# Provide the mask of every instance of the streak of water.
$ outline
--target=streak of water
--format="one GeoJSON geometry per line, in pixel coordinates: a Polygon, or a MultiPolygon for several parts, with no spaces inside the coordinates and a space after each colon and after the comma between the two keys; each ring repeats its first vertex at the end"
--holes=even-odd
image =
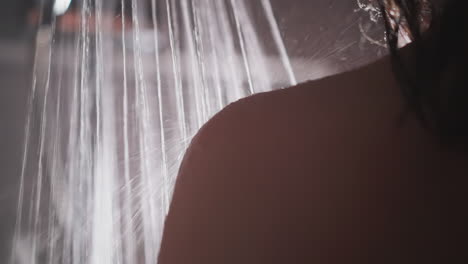
{"type": "Polygon", "coordinates": [[[252,75],[248,58],[245,46],[244,34],[242,30],[242,29],[238,12],[237,5],[238,4],[237,0],[230,0],[231,5],[235,22],[237,32],[241,49],[242,55],[243,60],[249,86],[249,90],[250,94],[254,94],[255,92],[254,83],[253,85],[252,75]]]}
{"type": "MultiPolygon", "coordinates": [[[[53,52],[52,52],[55,42],[55,38],[56,20],[54,17],[52,21],[51,32],[51,44],[48,53],[48,61],[47,74],[46,81],[44,89],[44,100],[42,108],[41,118],[39,150],[38,165],[38,169],[37,180],[35,183],[36,187],[35,194],[35,206],[34,218],[33,231],[32,231],[34,235],[38,234],[39,230],[38,231],[40,220],[41,220],[40,213],[43,188],[44,168],[43,169],[44,163],[45,147],[46,131],[47,121],[48,123],[47,109],[49,97],[51,75],[52,61],[53,52]]],[[[32,252],[37,252],[37,246],[38,241],[34,240],[32,243],[32,252]]],[[[30,263],[35,264],[37,260],[35,255],[31,255],[30,263]]]]}
{"type": "Polygon", "coordinates": [[[196,111],[196,127],[201,127],[201,126],[206,118],[204,114],[204,108],[202,104],[203,98],[202,100],[203,93],[199,91],[201,91],[202,82],[200,77],[201,75],[201,70],[197,66],[196,51],[194,42],[194,38],[192,32],[192,23],[190,19],[189,11],[189,7],[188,0],[181,0],[181,11],[183,16],[184,30],[184,34],[186,39],[186,43],[188,50],[189,63],[190,67],[186,70],[191,73],[191,78],[190,82],[193,88],[194,107],[196,111]]]}
{"type": "MultiPolygon", "coordinates": [[[[220,61],[224,66],[220,68],[224,77],[224,84],[231,84],[231,87],[242,87],[243,78],[241,74],[242,68],[238,66],[236,51],[234,45],[235,42],[233,30],[229,23],[229,16],[227,3],[223,1],[216,1],[217,19],[220,26],[217,30],[220,37],[218,45],[215,46],[219,53],[225,55],[225,60],[220,61]]],[[[227,95],[230,100],[236,100],[247,95],[244,91],[244,89],[235,89],[225,89],[227,95]]]]}
{"type": "Polygon", "coordinates": [[[274,38],[275,42],[280,53],[281,59],[284,66],[287,72],[289,80],[291,85],[297,85],[297,80],[293,71],[291,64],[290,59],[288,55],[280,32],[279,27],[274,15],[270,0],[261,0],[264,9],[274,38]]]}
{"type": "Polygon", "coordinates": [[[200,25],[200,20],[198,8],[200,8],[195,4],[194,0],[191,0],[191,5],[193,24],[193,34],[195,46],[196,55],[196,59],[198,64],[199,71],[201,75],[200,80],[201,78],[201,90],[197,91],[197,93],[201,94],[201,106],[203,114],[203,122],[206,122],[209,116],[208,95],[207,87],[205,58],[204,55],[202,39],[202,29],[200,25]]]}
{"type": "Polygon", "coordinates": [[[123,212],[125,220],[125,226],[122,237],[124,238],[123,246],[126,250],[123,253],[125,257],[125,263],[136,263],[135,248],[136,241],[134,233],[134,226],[132,218],[132,185],[130,175],[129,130],[128,88],[127,71],[126,25],[126,14],[125,1],[123,0],[121,2],[122,43],[123,83],[123,133],[124,155],[124,160],[123,164],[124,168],[124,185],[125,195],[123,199],[124,201],[124,208],[123,212]]]}
{"type": "MultiPolygon", "coordinates": [[[[173,70],[175,89],[177,110],[181,135],[184,140],[188,137],[186,129],[186,120],[184,106],[183,93],[181,85],[181,81],[180,71],[178,67],[178,59],[174,37],[174,32],[172,16],[172,10],[170,1],[166,0],[168,28],[169,33],[169,37],[170,47],[172,59],[173,70]]],[[[167,163],[164,160],[163,163],[167,163]]],[[[157,28],[157,26],[154,27],[157,28]]],[[[154,31],[157,32],[157,30],[154,31]]]]}

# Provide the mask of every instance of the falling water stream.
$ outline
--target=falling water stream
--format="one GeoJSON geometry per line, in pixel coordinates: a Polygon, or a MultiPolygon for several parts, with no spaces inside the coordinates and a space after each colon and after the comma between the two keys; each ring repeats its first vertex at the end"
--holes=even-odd
{"type": "MultiPolygon", "coordinates": [[[[43,22],[38,29],[33,81],[29,102],[16,224],[11,263],[70,263],[79,264],[156,263],[164,224],[180,162],[191,138],[206,121],[228,104],[249,95],[297,83],[270,1],[230,0],[132,0],[129,6],[122,0],[81,0],[74,12],[79,16],[79,28],[69,32],[61,26],[61,16],[52,17],[50,24],[43,22]],[[258,31],[259,22],[268,28],[269,36],[260,38],[258,31]],[[274,50],[265,48],[264,42],[274,43],[274,50]],[[261,12],[252,12],[252,5],[256,6],[261,12]]],[[[42,13],[47,8],[43,0],[42,13]]]]}

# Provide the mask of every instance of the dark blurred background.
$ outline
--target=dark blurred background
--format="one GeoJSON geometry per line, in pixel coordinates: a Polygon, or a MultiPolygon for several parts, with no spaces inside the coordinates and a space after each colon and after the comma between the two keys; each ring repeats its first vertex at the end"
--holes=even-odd
{"type": "Polygon", "coordinates": [[[21,156],[21,151],[27,94],[30,86],[34,35],[31,29],[28,29],[26,21],[27,12],[32,6],[34,2],[27,0],[3,0],[0,5],[0,263],[6,263],[9,249],[11,245],[11,234],[14,226],[17,191],[21,156]]]}
{"type": "MultiPolygon", "coordinates": [[[[10,246],[16,211],[16,203],[22,153],[27,99],[31,86],[32,73],[35,42],[35,34],[37,27],[38,12],[36,0],[2,0],[0,6],[0,166],[0,263],[6,263],[10,246]]],[[[379,32],[379,28],[371,29],[372,25],[367,14],[359,9],[356,0],[271,0],[289,55],[305,63],[293,65],[300,79],[305,80],[309,76],[317,76],[310,73],[316,70],[308,65],[328,64],[325,76],[357,67],[377,58],[384,53],[384,49],[376,45],[371,44],[362,35],[360,28],[369,28],[369,32],[379,32]]],[[[53,0],[45,0],[50,11],[53,0]]],[[[69,19],[73,22],[73,16],[69,19]]],[[[382,36],[377,33],[376,37],[382,36]]]]}

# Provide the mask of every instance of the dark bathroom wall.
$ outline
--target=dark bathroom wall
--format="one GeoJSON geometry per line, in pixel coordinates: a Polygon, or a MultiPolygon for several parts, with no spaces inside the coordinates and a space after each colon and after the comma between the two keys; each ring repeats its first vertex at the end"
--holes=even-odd
{"type": "Polygon", "coordinates": [[[276,0],[271,0],[280,28],[286,46],[290,55],[294,57],[306,58],[309,60],[326,61],[333,69],[335,73],[346,71],[367,63],[380,57],[386,53],[385,49],[369,42],[363,36],[360,31],[360,26],[372,26],[368,33],[373,37],[380,40],[383,36],[383,28],[378,24],[370,21],[368,13],[358,8],[357,0],[296,0],[292,1],[276,0]]]}
{"type": "Polygon", "coordinates": [[[24,0],[3,0],[0,5],[0,263],[6,263],[11,243],[11,237],[14,226],[18,185],[18,177],[20,170],[24,125],[27,91],[29,90],[31,61],[31,38],[25,30],[26,13],[28,1],[24,0]]]}
{"type": "Polygon", "coordinates": [[[28,45],[26,40],[0,40],[0,263],[5,263],[7,254],[11,245],[10,239],[14,225],[16,208],[16,202],[18,186],[18,179],[20,170],[21,148],[23,141],[24,121],[26,105],[26,100],[30,79],[30,63],[28,45]]]}

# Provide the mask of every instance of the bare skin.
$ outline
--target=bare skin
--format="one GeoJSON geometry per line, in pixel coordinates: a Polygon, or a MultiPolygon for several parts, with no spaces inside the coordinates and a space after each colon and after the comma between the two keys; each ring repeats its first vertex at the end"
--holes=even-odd
{"type": "Polygon", "coordinates": [[[205,125],[194,139],[184,158],[166,224],[159,264],[204,264],[253,263],[257,264],[296,263],[338,264],[345,263],[468,263],[466,256],[466,218],[463,213],[466,185],[464,178],[468,173],[468,162],[465,157],[441,149],[435,137],[421,127],[411,115],[404,115],[404,101],[391,71],[389,59],[384,59],[355,71],[277,91],[252,96],[230,105],[205,125]]]}

